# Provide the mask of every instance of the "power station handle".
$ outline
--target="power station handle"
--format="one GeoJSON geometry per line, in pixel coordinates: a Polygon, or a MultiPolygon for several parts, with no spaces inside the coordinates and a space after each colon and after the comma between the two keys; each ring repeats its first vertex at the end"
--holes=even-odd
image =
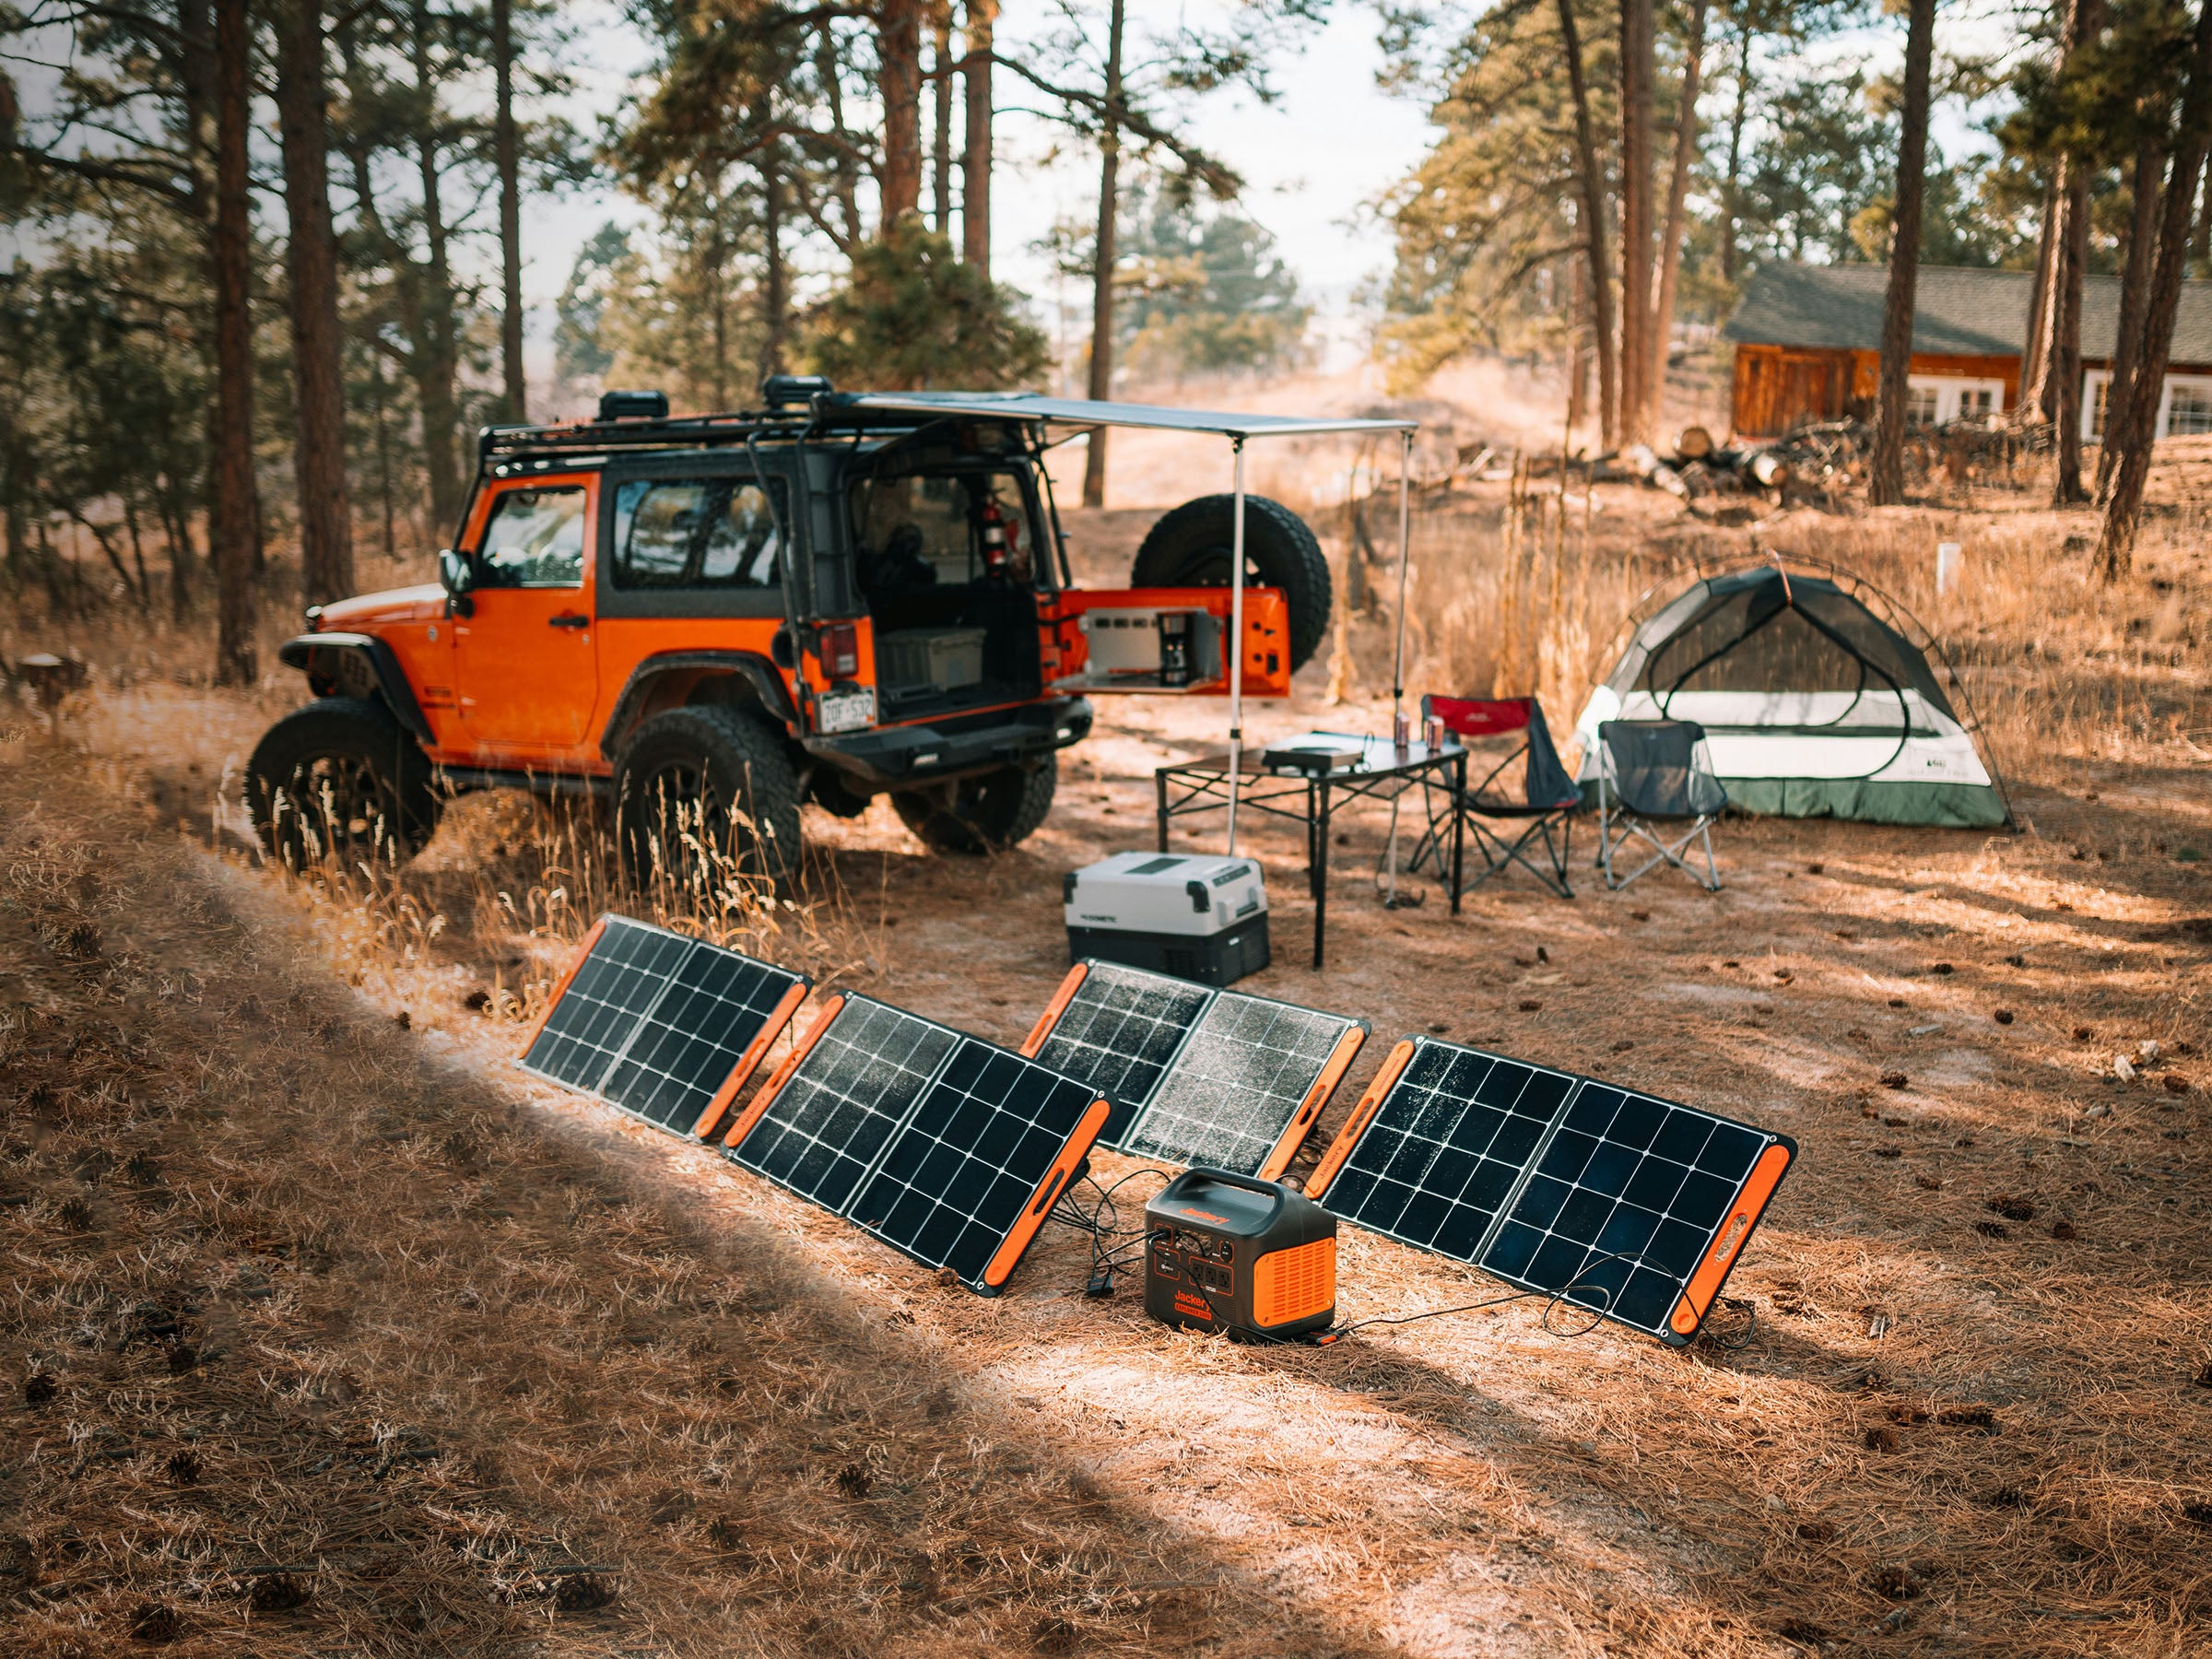
{"type": "Polygon", "coordinates": [[[1272,1223],[1284,1205],[1285,1194],[1283,1187],[1277,1182],[1237,1172],[1201,1166],[1193,1166],[1182,1179],[1189,1180],[1195,1177],[1267,1195],[1275,1202],[1267,1218],[1268,1224],[1272,1223]]]}

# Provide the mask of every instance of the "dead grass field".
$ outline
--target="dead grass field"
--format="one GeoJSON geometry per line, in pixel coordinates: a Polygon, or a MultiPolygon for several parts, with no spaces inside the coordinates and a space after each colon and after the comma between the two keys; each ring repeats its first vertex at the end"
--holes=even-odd
{"type": "MultiPolygon", "coordinates": [[[[1353,817],[1335,853],[1329,970],[1311,972],[1295,833],[1259,832],[1276,909],[1277,961],[1254,988],[1370,1018],[1377,1034],[1341,1103],[1400,1031],[1430,1030],[1684,1098],[1791,1133],[1804,1155],[1730,1285],[1759,1315],[1748,1347],[1672,1352],[1615,1329],[1553,1336],[1535,1303],[1372,1333],[1324,1350],[1240,1348],[1150,1325],[1131,1293],[1085,1300],[1086,1241],[1052,1229],[999,1301],[973,1299],[715,1159],[521,1077],[511,1066],[524,1017],[606,892],[591,840],[514,796],[465,802],[421,861],[397,876],[293,882],[254,866],[234,809],[235,767],[293,687],[218,696],[110,617],[76,638],[100,671],[57,755],[18,709],[0,745],[0,1235],[10,1275],[0,1322],[0,1646],[28,1654],[548,1653],[1404,1654],[2192,1654],[2212,1650],[2212,1064],[2203,1055],[2212,953],[2204,458],[2175,453],[2137,580],[2112,593],[2079,584],[2081,521],[1984,491],[1954,505],[1722,531],[1621,488],[1506,585],[1495,487],[1431,504],[1417,530],[1418,690],[1542,683],[1559,731],[1635,594],[1755,545],[1856,564],[1913,606],[1962,661],[2025,830],[2016,836],[1748,820],[1722,829],[1723,893],[1661,879],[1564,903],[1519,882],[1386,913],[1368,890],[1383,820],[1353,817]],[[1937,537],[1968,544],[1967,582],[1938,604],[1926,584],[1937,537]]],[[[1059,872],[1151,836],[1151,767],[1218,743],[1219,710],[1150,702],[1106,707],[1036,839],[988,863],[928,858],[883,806],[852,825],[809,815],[821,851],[805,905],[714,919],[724,936],[986,1036],[1018,1041],[1060,974],[1059,872]]],[[[1412,1312],[1496,1294],[1480,1276],[1347,1230],[1339,1302],[1346,1318],[1412,1312]]],[[[1318,663],[1257,734],[1386,722],[1387,609],[1351,621],[1342,702],[1318,663]]],[[[1149,512],[1080,521],[1087,565],[1118,576],[1149,512]]]]}

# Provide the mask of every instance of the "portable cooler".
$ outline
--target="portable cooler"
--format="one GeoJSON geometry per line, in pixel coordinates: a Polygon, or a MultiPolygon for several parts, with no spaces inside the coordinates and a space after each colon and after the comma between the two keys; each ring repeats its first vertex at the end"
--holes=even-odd
{"type": "Polygon", "coordinates": [[[1319,1205],[1278,1182],[1196,1167],[1177,1177],[1147,1205],[1146,1312],[1170,1325],[1281,1340],[1327,1327],[1334,1320],[1337,1221],[1319,1205]]]}
{"type": "Polygon", "coordinates": [[[1266,895],[1258,864],[1243,857],[1128,853],[1117,854],[1064,877],[1064,903],[1071,961],[1090,958],[1161,972],[1218,987],[1265,968],[1270,960],[1266,895]]]}

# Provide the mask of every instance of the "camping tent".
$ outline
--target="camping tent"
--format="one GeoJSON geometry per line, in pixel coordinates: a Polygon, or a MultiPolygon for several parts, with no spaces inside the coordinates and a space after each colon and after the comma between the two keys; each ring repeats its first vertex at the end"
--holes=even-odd
{"type": "Polygon", "coordinates": [[[1735,806],[1753,813],[1982,828],[2008,822],[2008,806],[1921,648],[1868,606],[1866,597],[1902,616],[1871,591],[1776,564],[1700,580],[1636,626],[1614,671],[1595,688],[1576,726],[1583,752],[1579,781],[1594,791],[1598,767],[1597,726],[1606,720],[1668,717],[1694,721],[1706,728],[1712,765],[1735,806]]]}

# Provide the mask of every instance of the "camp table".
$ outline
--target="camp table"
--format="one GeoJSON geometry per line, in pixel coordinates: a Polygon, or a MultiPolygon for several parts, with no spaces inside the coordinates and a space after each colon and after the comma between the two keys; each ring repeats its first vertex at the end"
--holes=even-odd
{"type": "MultiPolygon", "coordinates": [[[[1448,783],[1456,800],[1465,788],[1467,751],[1450,740],[1435,747],[1416,740],[1400,748],[1389,738],[1315,732],[1346,747],[1349,763],[1289,772],[1268,768],[1265,752],[1246,747],[1159,768],[1155,772],[1158,848],[1167,853],[1171,818],[1241,806],[1273,817],[1302,821],[1306,827],[1309,888],[1315,904],[1312,967],[1324,967],[1331,821],[1337,806],[1359,799],[1393,800],[1430,780],[1448,783]]],[[[1459,914],[1463,853],[1462,824],[1455,814],[1452,831],[1451,912],[1459,914]]]]}

